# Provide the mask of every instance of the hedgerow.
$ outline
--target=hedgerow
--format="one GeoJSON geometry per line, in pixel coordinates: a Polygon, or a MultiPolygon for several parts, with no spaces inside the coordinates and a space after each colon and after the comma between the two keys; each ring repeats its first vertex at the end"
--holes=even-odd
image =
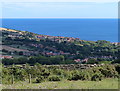
{"type": "Polygon", "coordinates": [[[68,81],[74,80],[76,81],[79,80],[85,81],[83,80],[92,81],[100,81],[106,78],[115,78],[117,77],[118,79],[120,72],[120,65],[106,65],[99,67],[95,67],[87,69],[81,69],[77,70],[79,69],[69,70],[61,69],[58,67],[59,68],[50,67],[48,68],[43,66],[39,64],[33,65],[35,66],[31,66],[27,64],[26,65],[24,68],[21,68],[15,65],[10,67],[4,68],[3,66],[2,71],[2,76],[3,82],[1,83],[6,84],[12,84],[18,81],[24,81],[29,80],[29,82],[33,82],[40,83],[46,81],[46,80],[51,81],[60,81],[64,79],[65,80],[70,80],[68,81]]]}

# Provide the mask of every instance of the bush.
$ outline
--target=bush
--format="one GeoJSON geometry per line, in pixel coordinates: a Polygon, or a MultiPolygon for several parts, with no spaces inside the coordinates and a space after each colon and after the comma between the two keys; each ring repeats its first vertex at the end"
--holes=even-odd
{"type": "Polygon", "coordinates": [[[54,69],[53,72],[54,74],[59,75],[63,75],[64,71],[61,69],[54,69]]]}
{"type": "Polygon", "coordinates": [[[85,71],[79,71],[75,70],[77,71],[72,71],[71,74],[69,74],[68,80],[90,80],[91,78],[89,72],[85,71]]]}
{"type": "Polygon", "coordinates": [[[118,65],[116,65],[115,68],[119,75],[120,73],[120,64],[118,65]]]}
{"type": "Polygon", "coordinates": [[[54,75],[52,76],[51,76],[47,79],[50,81],[60,81],[62,79],[58,76],[54,75]]]}
{"type": "Polygon", "coordinates": [[[44,81],[44,77],[42,76],[40,76],[36,78],[36,83],[42,83],[40,82],[44,81]]]}
{"type": "Polygon", "coordinates": [[[72,77],[71,73],[70,75],[69,73],[67,80],[71,81],[72,79],[73,81],[72,77]]]}
{"type": "Polygon", "coordinates": [[[80,79],[79,72],[80,71],[74,70],[76,71],[72,71],[69,75],[68,80],[79,80],[80,79]]]}
{"type": "Polygon", "coordinates": [[[108,78],[114,77],[118,77],[118,73],[115,68],[115,67],[111,65],[108,65],[104,67],[99,69],[104,76],[108,78]]]}
{"type": "Polygon", "coordinates": [[[89,59],[87,63],[88,64],[99,64],[97,63],[99,62],[94,59],[89,59]]]}
{"type": "Polygon", "coordinates": [[[53,69],[49,72],[51,72],[51,74],[56,75],[62,78],[63,78],[63,79],[68,77],[69,72],[65,70],[56,68],[57,69],[53,69]]]}
{"type": "Polygon", "coordinates": [[[80,72],[80,80],[91,80],[91,77],[89,72],[84,70],[83,72],[80,72]]]}
{"type": "Polygon", "coordinates": [[[118,63],[119,65],[120,63],[120,59],[118,59],[113,61],[112,60],[112,64],[118,63]]]}
{"type": "Polygon", "coordinates": [[[103,79],[103,75],[99,73],[95,73],[92,77],[91,80],[94,81],[101,81],[103,79]]]}
{"type": "Polygon", "coordinates": [[[50,73],[47,69],[43,69],[45,70],[42,70],[41,75],[45,77],[43,78],[47,78],[50,74],[50,73]]]}

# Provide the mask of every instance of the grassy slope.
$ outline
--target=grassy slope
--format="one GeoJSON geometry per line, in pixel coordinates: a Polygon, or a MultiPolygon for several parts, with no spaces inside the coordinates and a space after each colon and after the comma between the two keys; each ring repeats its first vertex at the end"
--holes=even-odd
{"type": "Polygon", "coordinates": [[[104,80],[99,82],[93,81],[68,81],[64,80],[59,82],[49,82],[35,83],[29,84],[26,82],[20,82],[13,85],[3,85],[3,89],[118,89],[118,79],[104,79],[104,80]]]}

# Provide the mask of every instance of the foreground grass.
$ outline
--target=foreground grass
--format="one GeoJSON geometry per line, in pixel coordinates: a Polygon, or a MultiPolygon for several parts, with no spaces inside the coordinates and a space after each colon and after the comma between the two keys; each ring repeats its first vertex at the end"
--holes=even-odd
{"type": "Polygon", "coordinates": [[[28,82],[20,82],[16,83],[13,85],[3,85],[2,88],[5,89],[118,89],[118,79],[105,79],[102,81],[97,81],[99,82],[95,81],[79,81],[81,80],[77,81],[69,81],[65,80],[57,82],[48,82],[36,83],[28,84],[28,82]]]}

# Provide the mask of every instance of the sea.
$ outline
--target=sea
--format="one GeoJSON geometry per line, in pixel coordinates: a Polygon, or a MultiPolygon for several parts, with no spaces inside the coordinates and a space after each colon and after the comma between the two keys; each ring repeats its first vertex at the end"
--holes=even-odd
{"type": "Polygon", "coordinates": [[[106,40],[112,42],[118,42],[118,20],[116,19],[68,19],[46,18],[30,18],[24,19],[13,18],[9,19],[2,19],[2,27],[7,28],[18,30],[25,31],[27,31],[39,34],[54,36],[72,37],[76,38],[80,38],[82,40],[94,41],[101,40],[106,40]]]}

